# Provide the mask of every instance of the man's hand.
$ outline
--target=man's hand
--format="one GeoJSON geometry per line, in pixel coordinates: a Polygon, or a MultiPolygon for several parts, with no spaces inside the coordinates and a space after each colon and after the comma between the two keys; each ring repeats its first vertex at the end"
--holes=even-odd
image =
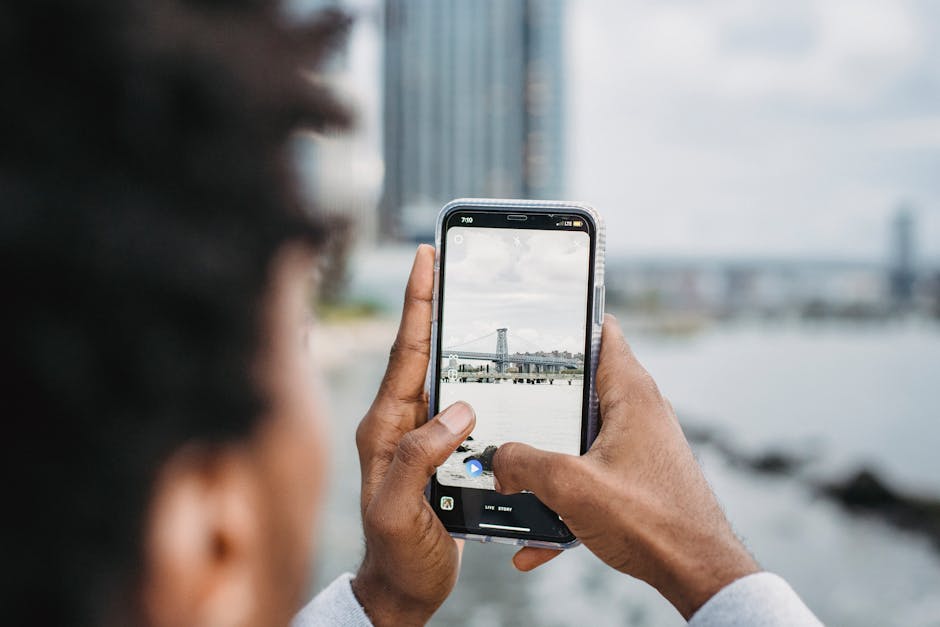
{"type": "Polygon", "coordinates": [[[362,474],[361,509],[366,542],[366,555],[352,584],[354,593],[375,625],[416,625],[425,623],[449,595],[457,579],[462,545],[450,537],[425,498],[424,489],[431,475],[469,434],[476,422],[472,409],[464,403],[455,403],[426,425],[427,407],[424,385],[430,351],[434,249],[428,245],[418,249],[406,290],[403,314],[398,334],[392,349],[385,377],[369,411],[360,424],[356,436],[362,474]]]}
{"type": "MultiPolygon", "coordinates": [[[[503,444],[493,458],[498,491],[507,494],[529,489],[562,517],[570,529],[591,551],[613,568],[644,580],[658,589],[687,619],[716,592],[734,580],[760,569],[734,534],[694,458],[672,408],[630,350],[614,317],[606,316],[597,379],[602,428],[590,451],[581,457],[545,452],[520,443],[503,444]]],[[[513,561],[519,570],[530,570],[559,554],[546,549],[524,548],[516,554],[513,561]]]]}

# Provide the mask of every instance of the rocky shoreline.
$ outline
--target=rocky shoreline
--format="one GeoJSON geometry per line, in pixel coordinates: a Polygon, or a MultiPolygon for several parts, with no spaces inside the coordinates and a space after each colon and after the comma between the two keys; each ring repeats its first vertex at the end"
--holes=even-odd
{"type": "Polygon", "coordinates": [[[936,551],[940,554],[940,496],[915,494],[893,486],[873,468],[863,465],[843,477],[835,479],[814,477],[806,471],[806,467],[818,458],[818,454],[801,454],[777,448],[754,453],[738,448],[724,432],[698,423],[690,424],[683,422],[683,430],[693,447],[706,446],[717,452],[728,464],[744,471],[766,475],[773,475],[796,481],[815,494],[834,503],[851,515],[873,518],[900,530],[916,533],[929,539],[936,551]]]}

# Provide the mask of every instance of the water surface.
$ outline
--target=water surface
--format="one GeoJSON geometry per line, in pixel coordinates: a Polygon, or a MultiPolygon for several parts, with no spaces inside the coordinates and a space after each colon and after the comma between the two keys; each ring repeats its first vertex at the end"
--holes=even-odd
{"type": "MultiPolygon", "coordinates": [[[[940,335],[934,326],[899,325],[878,327],[725,327],[687,338],[630,337],[635,351],[676,407],[683,422],[718,426],[742,448],[755,451],[777,447],[813,452],[820,459],[805,471],[815,477],[839,477],[863,463],[875,465],[900,486],[940,494],[940,335]]],[[[924,538],[893,529],[878,521],[850,516],[791,479],[751,475],[731,466],[707,447],[696,450],[706,474],[740,535],[766,568],[784,575],[824,621],[833,625],[940,626],[940,557],[924,538]]],[[[680,615],[649,586],[607,568],[581,546],[529,574],[516,573],[509,562],[512,547],[468,543],[458,587],[434,619],[436,625],[683,625],[680,615]]],[[[331,372],[334,472],[322,530],[317,572],[320,586],[344,570],[354,570],[361,556],[362,541],[358,518],[358,464],[353,438],[356,422],[369,405],[385,365],[381,354],[331,372]]]]}

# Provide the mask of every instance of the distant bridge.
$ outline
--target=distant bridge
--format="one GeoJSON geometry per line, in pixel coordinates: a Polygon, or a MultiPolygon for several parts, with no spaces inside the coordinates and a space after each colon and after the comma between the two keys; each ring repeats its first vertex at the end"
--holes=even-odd
{"type": "Polygon", "coordinates": [[[478,372],[470,371],[464,372],[447,370],[443,378],[451,382],[471,382],[496,383],[507,381],[517,384],[521,383],[528,384],[552,384],[556,381],[566,382],[570,387],[574,381],[583,381],[583,374],[570,372],[552,373],[545,372],[535,373],[508,373],[478,372]]]}
{"type": "Polygon", "coordinates": [[[496,366],[496,373],[505,374],[510,365],[514,365],[526,373],[559,372],[564,369],[577,369],[583,367],[583,360],[574,358],[550,355],[536,355],[520,353],[509,354],[508,347],[507,328],[496,329],[496,349],[494,353],[470,351],[459,348],[490,336],[492,333],[449,348],[442,348],[442,357],[450,359],[494,362],[496,366]]]}

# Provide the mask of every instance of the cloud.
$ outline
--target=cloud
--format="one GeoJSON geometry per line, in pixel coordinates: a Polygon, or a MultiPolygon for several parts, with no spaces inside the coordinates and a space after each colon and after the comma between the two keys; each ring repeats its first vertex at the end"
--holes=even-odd
{"type": "Polygon", "coordinates": [[[496,342],[495,336],[466,345],[469,341],[494,333],[497,328],[508,327],[510,351],[556,350],[583,351],[587,293],[589,240],[587,234],[570,231],[543,231],[527,229],[489,229],[458,227],[448,230],[447,257],[444,267],[444,302],[442,316],[442,335],[444,348],[461,346],[467,350],[494,351],[496,342]]]}
{"type": "Polygon", "coordinates": [[[940,183],[929,173],[940,171],[940,73],[934,59],[940,51],[940,10],[912,0],[743,1],[657,2],[583,0],[569,3],[570,148],[570,196],[594,203],[608,220],[612,253],[848,256],[873,258],[884,254],[888,215],[902,199],[911,199],[920,207],[925,249],[940,256],[940,183]]]}
{"type": "Polygon", "coordinates": [[[591,69],[611,78],[614,71],[642,80],[641,86],[665,86],[722,100],[786,98],[809,103],[856,102],[858,98],[872,97],[898,79],[923,51],[922,37],[908,3],[877,0],[796,0],[785,3],[762,1],[677,3],[603,2],[597,0],[572,4],[576,72],[591,73],[591,69]],[[612,64],[598,63],[599,59],[610,59],[612,64]]]}

